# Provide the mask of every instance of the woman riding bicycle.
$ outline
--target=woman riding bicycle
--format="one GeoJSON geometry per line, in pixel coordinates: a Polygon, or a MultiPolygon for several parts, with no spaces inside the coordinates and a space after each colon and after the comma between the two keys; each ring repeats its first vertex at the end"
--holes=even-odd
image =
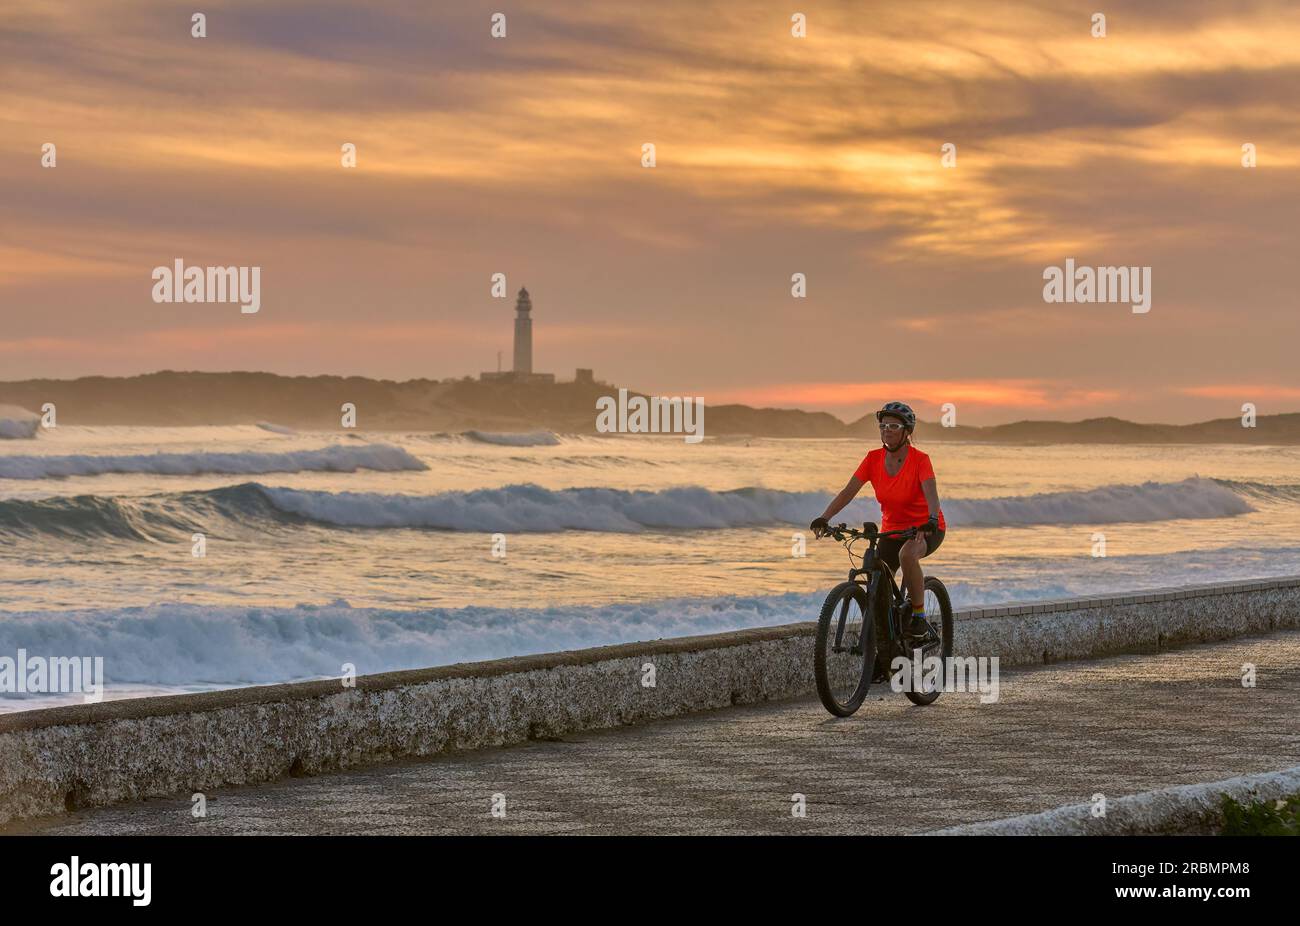
{"type": "Polygon", "coordinates": [[[877,546],[877,559],[896,571],[902,566],[904,584],[912,604],[911,636],[920,637],[927,631],[924,616],[924,577],[920,561],[939,547],[945,535],[946,523],[940,507],[935,476],[929,456],[910,444],[916,418],[911,408],[902,402],[889,402],[876,413],[883,446],[868,453],[846,485],[830,503],[821,517],[814,520],[810,526],[815,536],[820,537],[829,527],[828,521],[852,501],[866,482],[871,483],[882,513],[881,531],[903,530],[915,526],[924,528],[906,543],[896,538],[883,538],[877,546]]]}

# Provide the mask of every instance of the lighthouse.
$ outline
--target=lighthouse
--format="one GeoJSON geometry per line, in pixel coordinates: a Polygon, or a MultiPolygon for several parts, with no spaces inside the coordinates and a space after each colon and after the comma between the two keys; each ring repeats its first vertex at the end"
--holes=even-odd
{"type": "Polygon", "coordinates": [[[479,381],[533,385],[544,385],[555,384],[555,374],[533,372],[532,316],[532,303],[527,288],[521,288],[518,293],[515,309],[513,353],[513,368],[509,371],[500,371],[500,356],[498,352],[498,370],[494,372],[485,372],[480,374],[479,381]]]}
{"type": "Polygon", "coordinates": [[[532,337],[531,300],[526,288],[521,288],[518,294],[516,305],[516,316],[514,324],[514,342],[513,371],[518,379],[527,379],[532,373],[532,337]]]}

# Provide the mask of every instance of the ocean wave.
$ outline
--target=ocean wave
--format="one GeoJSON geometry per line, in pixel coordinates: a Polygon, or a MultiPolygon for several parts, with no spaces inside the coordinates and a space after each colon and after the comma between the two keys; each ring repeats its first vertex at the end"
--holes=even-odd
{"type": "Polygon", "coordinates": [[[187,538],[195,531],[227,533],[229,528],[241,527],[260,532],[278,522],[288,525],[301,525],[301,520],[276,508],[258,484],[248,483],[214,489],[152,495],[103,497],[94,495],[37,499],[0,499],[0,535],[27,537],[42,535],[67,539],[103,538],[155,542],[173,542],[187,538]]]}
{"type": "Polygon", "coordinates": [[[1096,489],[970,500],[943,501],[944,516],[954,524],[976,526],[1007,526],[1061,524],[1096,524],[1232,517],[1255,510],[1239,494],[1211,479],[1194,477],[1173,483],[1148,482],[1137,485],[1108,485],[1096,489]]]}
{"type": "MultiPolygon", "coordinates": [[[[110,693],[157,693],[167,690],[196,690],[339,677],[346,662],[366,674],[814,621],[825,595],[825,587],[814,591],[764,595],[661,599],[632,603],[538,607],[354,608],[342,599],[326,605],[267,606],[163,603],[123,608],[0,613],[0,655],[15,656],[19,648],[34,656],[101,656],[110,693]]],[[[995,575],[967,573],[966,580],[941,569],[957,609],[1101,593],[1113,594],[1208,581],[1243,581],[1290,573],[1288,564],[1260,558],[1256,546],[1192,551],[1171,555],[1137,555],[1098,560],[1077,557],[1047,562],[1034,553],[1009,554],[1008,569],[995,575]]],[[[41,698],[0,697],[0,711],[32,708],[41,698]]]]}
{"type": "Polygon", "coordinates": [[[362,469],[390,472],[424,470],[429,467],[404,449],[388,445],[334,446],[313,450],[273,453],[243,451],[224,453],[207,452],[124,455],[0,455],[0,479],[32,480],[36,479],[109,474],[150,474],[173,475],[226,474],[246,475],[311,471],[352,472],[362,469]]]}
{"type": "Polygon", "coordinates": [[[164,511],[148,511],[138,504],[125,500],[92,496],[81,496],[70,498],[53,498],[37,500],[0,500],[0,533],[12,536],[29,536],[42,535],[77,540],[103,537],[139,541],[162,540],[166,535],[193,530],[185,520],[174,518],[164,511]]]}
{"type": "Polygon", "coordinates": [[[752,489],[718,492],[698,487],[635,491],[591,487],[553,490],[530,484],[422,496],[268,488],[263,490],[276,508],[313,521],[345,527],[403,527],[466,531],[539,532],[578,530],[605,532],[637,532],[649,529],[710,529],[799,522],[824,494],[752,489]]]}
{"type": "Polygon", "coordinates": [[[1238,481],[1222,479],[1212,479],[1215,483],[1237,494],[1253,499],[1270,502],[1293,502],[1300,501],[1300,483],[1267,483],[1248,481],[1238,481]]]}
{"type": "Polygon", "coordinates": [[[474,607],[412,610],[353,608],[341,601],[326,606],[264,607],[164,604],[108,610],[10,613],[0,623],[0,655],[14,653],[103,656],[106,680],[113,685],[233,686],[339,676],[345,662],[364,674],[673,637],[712,633],[807,620],[820,604],[825,591],[748,598],[726,598],[532,609],[474,607]]]}
{"type": "MultiPolygon", "coordinates": [[[[128,498],[89,496],[35,500],[0,500],[0,533],[105,536],[147,540],[198,529],[215,530],[219,518],[252,529],[307,522],[328,527],[368,529],[400,528],[490,532],[555,532],[567,530],[626,533],[654,530],[702,530],[786,525],[802,527],[827,504],[827,493],[748,488],[722,492],[696,487],[633,491],[604,488],[548,489],[532,484],[422,496],[353,492],[331,492],[265,486],[256,482],[214,489],[128,498]]],[[[1208,479],[1189,479],[1179,483],[1109,486],[1093,490],[986,499],[945,499],[944,513],[950,525],[976,527],[1115,523],[1232,517],[1254,510],[1237,492],[1208,479]]],[[[880,520],[875,500],[857,500],[836,519],[851,523],[880,520]]]]}
{"type": "MultiPolygon", "coordinates": [[[[279,488],[263,489],[274,507],[313,521],[345,527],[403,527],[453,530],[545,532],[567,530],[626,532],[660,529],[716,529],[784,524],[801,526],[826,505],[827,493],[748,488],[719,492],[693,486],[645,492],[601,488],[546,489],[535,485],[514,485],[501,488],[420,496],[325,492],[279,488]]],[[[954,526],[1007,526],[1060,524],[1094,524],[1230,517],[1254,510],[1241,496],[1212,480],[1195,478],[1176,483],[1149,483],[1133,486],[1108,486],[1091,490],[986,499],[948,499],[943,503],[946,520],[954,526]]],[[[841,515],[849,523],[880,519],[880,510],[872,498],[853,502],[841,515]]]]}
{"type": "Polygon", "coordinates": [[[260,429],[277,434],[293,436],[299,433],[292,428],[280,425],[270,422],[258,422],[256,426],[260,429]]]}
{"type": "Polygon", "coordinates": [[[471,449],[477,445],[486,444],[515,447],[581,445],[596,447],[612,445],[615,441],[626,441],[629,436],[624,434],[590,434],[564,433],[547,430],[523,432],[504,432],[471,429],[458,432],[414,432],[404,435],[407,440],[444,445],[462,445],[471,449]]]}
{"type": "Polygon", "coordinates": [[[562,442],[555,433],[548,431],[541,431],[522,433],[504,433],[469,430],[462,433],[462,436],[473,441],[496,445],[521,447],[534,446],[557,446],[562,442]]]}
{"type": "Polygon", "coordinates": [[[39,428],[40,417],[24,408],[10,405],[0,406],[0,439],[31,439],[35,437],[39,428]]]}
{"type": "Polygon", "coordinates": [[[0,439],[31,439],[35,437],[39,426],[39,421],[35,419],[31,420],[23,419],[0,418],[0,439]]]}

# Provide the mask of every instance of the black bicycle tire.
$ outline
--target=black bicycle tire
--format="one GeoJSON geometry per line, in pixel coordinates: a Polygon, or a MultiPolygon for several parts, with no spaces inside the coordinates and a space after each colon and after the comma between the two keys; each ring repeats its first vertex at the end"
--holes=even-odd
{"type": "Polygon", "coordinates": [[[844,582],[836,586],[829,592],[820,612],[815,640],[814,669],[818,694],[823,705],[833,716],[844,717],[851,716],[863,703],[871,683],[871,669],[875,661],[876,643],[874,623],[868,605],[868,592],[860,582],[844,582]],[[842,703],[835,695],[830,682],[826,662],[826,647],[837,608],[847,593],[851,593],[857,599],[863,614],[863,626],[866,634],[861,671],[858,683],[852,695],[842,703]]]}

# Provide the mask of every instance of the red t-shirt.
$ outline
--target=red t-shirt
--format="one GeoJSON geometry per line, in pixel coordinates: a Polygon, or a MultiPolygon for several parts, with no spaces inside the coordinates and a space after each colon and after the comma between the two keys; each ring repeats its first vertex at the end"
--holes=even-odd
{"type": "MultiPolygon", "coordinates": [[[[882,531],[901,530],[925,524],[929,516],[929,509],[921,488],[922,482],[935,478],[930,457],[913,446],[909,448],[901,469],[896,475],[890,476],[885,467],[886,450],[882,447],[869,452],[855,472],[855,477],[871,484],[882,512],[882,531]]],[[[941,510],[938,514],[939,530],[946,530],[946,523],[941,510]]]]}

